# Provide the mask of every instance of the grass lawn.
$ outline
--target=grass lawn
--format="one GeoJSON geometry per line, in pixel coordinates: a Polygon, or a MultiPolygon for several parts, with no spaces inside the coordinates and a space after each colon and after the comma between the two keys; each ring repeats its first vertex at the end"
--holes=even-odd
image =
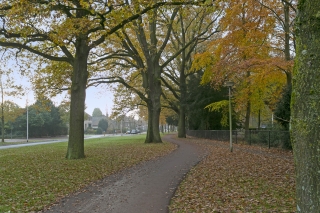
{"type": "Polygon", "coordinates": [[[166,154],[175,149],[174,145],[168,143],[160,144],[144,144],[145,135],[134,135],[136,136],[116,137],[110,137],[85,140],[85,150],[86,158],[79,160],[66,160],[65,156],[67,148],[67,142],[10,149],[0,150],[0,212],[28,212],[40,210],[56,201],[62,197],[75,191],[93,182],[106,176],[144,161],[166,154]]]}
{"type": "Polygon", "coordinates": [[[293,157],[291,152],[283,150],[273,149],[269,149],[255,146],[241,145],[234,144],[234,152],[230,154],[228,142],[216,142],[208,140],[189,138],[192,142],[203,144],[209,152],[208,156],[194,168],[190,172],[180,186],[171,202],[170,208],[170,212],[174,213],[179,212],[209,212],[246,213],[250,212],[255,213],[259,212],[263,213],[268,212],[296,212],[295,195],[295,178],[293,157]]]}

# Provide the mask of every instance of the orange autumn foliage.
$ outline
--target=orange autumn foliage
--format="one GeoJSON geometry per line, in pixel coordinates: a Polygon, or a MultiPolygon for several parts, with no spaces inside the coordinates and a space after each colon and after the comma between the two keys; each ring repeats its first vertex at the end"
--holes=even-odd
{"type": "Polygon", "coordinates": [[[275,17],[270,14],[270,10],[264,7],[255,0],[232,0],[227,3],[220,3],[224,8],[224,15],[220,22],[220,26],[221,30],[220,37],[211,42],[204,53],[198,54],[195,58],[193,65],[193,69],[206,69],[202,81],[203,84],[209,83],[214,87],[219,88],[227,81],[234,81],[236,90],[233,93],[236,111],[244,111],[249,101],[251,104],[251,111],[254,113],[260,110],[264,110],[267,103],[269,109],[273,110],[280,96],[282,89],[286,82],[286,76],[283,71],[291,70],[293,65],[291,61],[287,61],[282,57],[277,54],[272,46],[275,31],[276,23],[275,17]]]}

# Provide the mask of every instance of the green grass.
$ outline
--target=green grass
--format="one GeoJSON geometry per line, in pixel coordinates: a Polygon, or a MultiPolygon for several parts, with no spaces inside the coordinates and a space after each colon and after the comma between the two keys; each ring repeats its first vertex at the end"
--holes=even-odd
{"type": "Polygon", "coordinates": [[[85,143],[85,150],[86,158],[79,160],[66,160],[65,157],[67,147],[67,143],[59,143],[11,149],[0,150],[0,212],[25,212],[38,211],[58,200],[62,197],[75,191],[93,182],[106,176],[139,163],[168,153],[174,149],[174,145],[168,143],[160,144],[144,144],[145,135],[135,135],[137,136],[115,137],[110,137],[86,140],[85,143]]]}

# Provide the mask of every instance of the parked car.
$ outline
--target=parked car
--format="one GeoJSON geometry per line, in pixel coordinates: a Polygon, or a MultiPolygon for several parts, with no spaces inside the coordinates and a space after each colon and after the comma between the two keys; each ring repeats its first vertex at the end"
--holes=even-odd
{"type": "Polygon", "coordinates": [[[125,132],[127,133],[125,134],[130,134],[132,132],[129,130],[125,132]]]}
{"type": "Polygon", "coordinates": [[[137,132],[134,128],[132,131],[131,129],[131,134],[137,134],[137,132]]]}

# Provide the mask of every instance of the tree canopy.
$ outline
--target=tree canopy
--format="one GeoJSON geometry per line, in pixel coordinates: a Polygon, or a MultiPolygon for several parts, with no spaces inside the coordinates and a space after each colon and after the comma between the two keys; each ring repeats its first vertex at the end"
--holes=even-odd
{"type": "Polygon", "coordinates": [[[59,1],[5,0],[0,2],[0,22],[1,26],[0,35],[0,46],[17,50],[16,56],[26,58],[26,66],[30,67],[30,61],[37,61],[39,68],[45,70],[44,76],[54,76],[55,81],[60,83],[50,84],[61,89],[68,89],[70,94],[70,131],[66,158],[71,159],[85,158],[84,147],[83,129],[86,89],[88,85],[88,78],[93,75],[97,67],[96,65],[107,58],[109,53],[112,49],[108,43],[109,36],[113,34],[134,20],[141,18],[142,15],[162,6],[185,5],[201,5],[208,2],[204,0],[194,1],[135,1],[117,0],[106,3],[98,0],[90,1],[85,0],[65,1],[59,1]],[[51,68],[57,68],[53,72],[51,68]],[[60,86],[66,86],[62,88],[60,86]]]}
{"type": "Polygon", "coordinates": [[[103,114],[101,110],[99,109],[101,108],[94,108],[92,115],[92,117],[101,117],[103,114]]]}

